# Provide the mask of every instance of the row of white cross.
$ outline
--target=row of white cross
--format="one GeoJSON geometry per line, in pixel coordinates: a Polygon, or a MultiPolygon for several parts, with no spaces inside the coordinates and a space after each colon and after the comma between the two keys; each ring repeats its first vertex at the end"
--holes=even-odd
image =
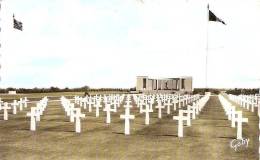
{"type": "Polygon", "coordinates": [[[228,120],[231,120],[231,127],[234,128],[236,127],[236,122],[237,124],[237,139],[243,139],[242,134],[242,123],[244,122],[248,122],[248,118],[243,118],[242,113],[242,111],[236,111],[235,105],[234,107],[224,96],[220,94],[219,96],[218,96],[221,103],[224,109],[227,116],[228,116],[228,120]]]}
{"type": "MultiPolygon", "coordinates": [[[[88,111],[92,113],[92,107],[96,107],[96,117],[99,117],[100,108],[103,108],[101,104],[103,100],[103,102],[105,106],[103,111],[107,112],[106,113],[106,123],[109,124],[111,123],[111,112],[117,112],[117,108],[119,108],[122,103],[124,99],[125,95],[105,95],[102,97],[101,95],[97,95],[92,97],[91,96],[82,98],[84,97],[75,96],[74,99],[74,103],[77,104],[85,109],[88,107],[88,111]]],[[[131,106],[130,107],[131,97],[129,94],[125,102],[127,103],[125,113],[127,114],[123,115],[120,115],[120,118],[122,118],[126,119],[126,125],[125,134],[129,133],[130,135],[130,132],[127,126],[130,126],[130,123],[128,120],[132,118],[132,115],[129,115],[131,106]]],[[[68,110],[75,109],[74,104],[64,97],[61,98],[62,104],[62,105],[65,109],[65,111],[68,110]]],[[[80,127],[80,118],[76,118],[76,132],[80,133],[81,132],[80,127]]],[[[85,117],[85,115],[79,113],[74,116],[79,117],[85,117]]],[[[78,110],[81,108],[75,108],[78,110]]]]}
{"type": "Polygon", "coordinates": [[[31,131],[35,131],[36,129],[36,122],[39,121],[40,121],[40,116],[44,114],[43,113],[47,106],[48,100],[48,99],[49,98],[46,97],[42,98],[37,104],[36,102],[36,107],[31,107],[31,111],[26,114],[26,116],[30,117],[30,129],[31,131]]]}
{"type": "MultiPolygon", "coordinates": [[[[81,131],[81,118],[85,118],[85,114],[82,114],[81,112],[81,108],[75,108],[75,107],[74,103],[71,103],[69,99],[66,99],[66,98],[62,96],[61,99],[61,103],[66,113],[66,115],[70,117],[70,122],[75,122],[75,132],[80,133],[81,131]]],[[[76,102],[76,97],[75,100],[76,102]]]]}
{"type": "MultiPolygon", "coordinates": [[[[65,97],[61,97],[61,103],[66,112],[67,116],[70,116],[70,121],[75,123],[75,131],[79,133],[81,132],[81,124],[80,119],[85,117],[85,114],[81,114],[81,108],[76,108],[74,104],[77,104],[85,109],[88,107],[88,111],[92,113],[92,107],[96,107],[96,117],[99,117],[99,108],[103,108],[106,113],[106,123],[109,124],[111,123],[111,112],[117,112],[117,110],[124,101],[125,114],[120,116],[120,118],[125,120],[125,133],[126,135],[130,134],[130,120],[135,118],[135,116],[130,114],[130,110],[133,106],[132,98],[139,108],[140,113],[145,113],[145,125],[149,125],[150,121],[150,117],[149,115],[154,109],[158,109],[158,118],[162,118],[162,110],[167,106],[167,114],[170,114],[172,106],[175,111],[177,104],[179,109],[183,106],[185,106],[192,103],[193,105],[187,107],[187,110],[180,110],[179,115],[180,119],[185,119],[183,114],[187,114],[188,119],[187,122],[190,126],[190,118],[195,119],[195,115],[199,113],[199,112],[206,103],[205,97],[198,101],[198,99],[201,97],[198,95],[182,95],[166,94],[148,95],[141,94],[137,95],[106,95],[104,96],[98,95],[91,97],[84,97],[84,98],[76,96],[74,98],[74,103],[72,103],[67,99],[65,97]],[[101,106],[103,101],[104,108],[101,106]],[[156,101],[158,105],[154,106],[156,101]],[[197,101],[195,104],[193,102],[197,101]]],[[[45,97],[37,103],[36,102],[36,107],[31,107],[31,111],[27,115],[31,118],[30,125],[30,130],[35,132],[36,128],[36,122],[40,121],[40,117],[43,113],[47,106],[48,99],[49,98],[45,97]]],[[[16,109],[17,105],[20,105],[20,110],[22,110],[24,103],[24,107],[27,107],[27,97],[17,102],[16,100],[11,104],[13,107],[13,113],[16,114],[16,109]]],[[[176,120],[179,119],[178,116],[174,116],[176,120]]],[[[177,134],[182,138],[183,134],[177,134]]],[[[3,109],[8,107],[2,107],[3,109]]],[[[182,120],[178,120],[181,122],[182,120]]]]}
{"type": "Polygon", "coordinates": [[[15,114],[17,114],[17,107],[19,106],[20,111],[24,110],[23,109],[23,108],[27,108],[27,104],[28,100],[25,96],[25,98],[20,98],[20,100],[19,101],[15,100],[14,99],[12,103],[3,102],[0,98],[0,112],[2,109],[4,113],[3,116],[3,120],[8,120],[8,110],[12,109],[12,113],[15,114]]]}
{"type": "MultiPolygon", "coordinates": [[[[179,108],[186,105],[195,99],[198,95],[194,96],[186,95],[181,96],[181,95],[166,94],[162,95],[158,94],[159,95],[133,95],[134,100],[137,105],[137,107],[141,106],[140,108],[140,112],[142,111],[143,107],[149,104],[151,109],[151,107],[155,102],[155,98],[157,102],[161,103],[165,106],[167,106],[167,113],[170,114],[170,108],[169,106],[173,104],[176,111],[176,104],[178,104],[179,108]]],[[[106,96],[106,94],[104,97],[96,95],[97,96],[91,97],[92,96],[87,97],[83,97],[75,96],[74,99],[74,103],[79,105],[85,109],[88,107],[88,111],[92,113],[92,107],[99,106],[101,105],[101,102],[103,102],[105,106],[109,104],[112,111],[116,112],[118,107],[119,108],[122,103],[125,96],[126,95],[110,95],[106,96]]],[[[98,112],[97,114],[96,112],[97,116],[98,118],[98,112]]]]}
{"type": "MultiPolygon", "coordinates": [[[[140,113],[145,113],[145,125],[149,125],[150,119],[149,113],[153,112],[153,108],[155,104],[155,100],[157,102],[156,109],[158,109],[158,119],[162,118],[162,109],[167,108],[167,114],[170,114],[172,106],[175,111],[178,103],[178,109],[199,99],[201,97],[198,95],[185,95],[163,94],[152,95],[138,94],[133,95],[103,95],[105,96],[97,95],[92,97],[90,96],[84,97],[74,96],[74,103],[85,109],[88,107],[88,111],[92,113],[92,107],[96,107],[96,117],[99,117],[99,108],[103,108],[102,107],[101,103],[104,103],[104,107],[103,111],[106,111],[106,123],[109,124],[111,123],[111,112],[117,112],[117,107],[118,109],[123,102],[124,98],[125,99],[124,103],[125,113],[124,115],[120,115],[120,118],[125,120],[125,134],[128,135],[130,134],[130,120],[135,118],[135,116],[130,114],[130,110],[133,106],[132,97],[138,108],[140,113]]],[[[200,102],[188,107],[188,112],[193,113],[191,117],[195,118],[195,114],[198,114],[199,110],[206,104],[201,105],[203,100],[200,102]]],[[[62,100],[63,106],[71,106],[68,104],[71,104],[69,100],[65,100],[63,96],[62,100]]],[[[65,107],[65,111],[70,110],[69,107],[65,107]]]]}
{"type": "MultiPolygon", "coordinates": [[[[103,95],[105,96],[97,95],[92,97],[92,96],[83,97],[75,96],[74,99],[74,103],[79,105],[85,109],[88,107],[88,111],[91,112],[92,112],[92,107],[101,108],[102,108],[101,102],[102,104],[102,102],[106,105],[110,105],[110,109],[107,109],[113,111],[113,112],[117,112],[117,108],[119,108],[122,103],[125,96],[124,94],[122,95],[103,95]]],[[[96,109],[96,117],[99,117],[99,109],[96,109]]]]}
{"type": "Polygon", "coordinates": [[[210,95],[206,95],[200,99],[196,99],[192,106],[188,105],[187,110],[179,110],[179,115],[177,116],[173,116],[174,121],[175,120],[178,120],[178,137],[183,137],[183,127],[184,123],[182,122],[186,121],[187,122],[187,126],[191,126],[191,118],[194,119],[196,119],[196,115],[198,115],[200,111],[201,111],[208,101],[210,97],[210,95]]]}
{"type": "MultiPolygon", "coordinates": [[[[259,119],[260,119],[260,97],[259,93],[258,95],[237,95],[239,96],[229,94],[228,97],[229,95],[230,100],[231,100],[237,104],[248,110],[249,110],[250,106],[251,106],[251,112],[254,112],[254,108],[257,107],[257,112],[259,119]]],[[[259,134],[259,155],[260,153],[260,132],[259,134]]],[[[259,121],[259,131],[260,129],[260,120],[259,121]]]]}
{"type": "Polygon", "coordinates": [[[251,108],[251,112],[254,112],[255,110],[255,108],[257,108],[258,114],[259,117],[260,115],[260,96],[258,95],[240,95],[238,96],[230,94],[228,96],[230,100],[231,100],[244,108],[247,108],[245,109],[250,110],[250,106],[251,108]]]}
{"type": "MultiPolygon", "coordinates": [[[[134,99],[138,107],[142,105],[146,105],[148,104],[153,105],[156,98],[157,103],[162,103],[166,105],[168,104],[172,105],[173,104],[176,111],[176,106],[178,103],[179,108],[188,104],[195,100],[199,95],[186,95],[168,94],[148,95],[144,95],[144,94],[142,95],[134,95],[134,99]]],[[[170,110],[168,106],[167,108],[167,114],[170,114],[169,111],[170,110]]]]}
{"type": "MultiPolygon", "coordinates": [[[[149,125],[149,119],[150,121],[149,113],[154,111],[153,110],[154,96],[139,95],[135,95],[137,96],[134,96],[134,100],[136,101],[137,105],[140,109],[140,113],[144,113],[145,111],[145,124],[148,125],[149,125]],[[143,106],[145,106],[145,109],[143,109],[143,106]]],[[[125,101],[126,105],[124,105],[125,111],[125,115],[120,115],[121,120],[122,119],[125,119],[125,135],[129,135],[130,133],[130,120],[135,118],[135,116],[134,115],[130,115],[130,108],[134,107],[131,104],[131,97],[129,96],[127,96],[125,101]]],[[[167,108],[167,114],[170,114],[170,107],[172,106],[176,106],[173,101],[173,104],[171,100],[172,99],[166,98],[163,95],[164,100],[157,95],[157,106],[154,107],[157,109],[158,109],[158,118],[160,119],[162,116],[162,109],[164,109],[166,104],[167,108]]],[[[187,96],[187,100],[186,98],[184,102],[185,103],[184,105],[194,101],[198,99],[200,97],[197,95],[195,96],[187,96]]],[[[190,113],[194,113],[195,114],[191,117],[195,117],[195,115],[196,111],[194,110],[190,113]]],[[[191,109],[192,107],[190,106],[187,108],[191,109]]],[[[195,107],[193,108],[199,108],[197,107],[193,106],[195,107]]]]}

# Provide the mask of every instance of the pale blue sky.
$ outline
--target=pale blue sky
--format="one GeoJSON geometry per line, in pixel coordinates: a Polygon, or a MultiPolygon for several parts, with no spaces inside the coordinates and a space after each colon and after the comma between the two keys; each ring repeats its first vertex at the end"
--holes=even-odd
{"type": "MultiPolygon", "coordinates": [[[[136,75],[144,75],[155,77],[165,77],[194,76],[194,87],[205,87],[205,67],[207,15],[206,9],[207,3],[203,0],[144,0],[144,4],[136,0],[43,0],[3,0],[1,15],[3,28],[0,36],[2,44],[2,79],[0,83],[2,87],[47,87],[51,86],[66,87],[75,87],[87,85],[91,87],[120,87],[127,88],[135,86],[136,75]],[[24,23],[24,32],[12,29],[12,16],[14,12],[17,19],[24,23]]],[[[259,60],[260,22],[260,11],[259,2],[255,0],[216,0],[209,1],[211,10],[228,24],[227,27],[219,23],[209,22],[209,29],[209,87],[260,87],[260,76],[257,70],[260,66],[259,60]]]]}

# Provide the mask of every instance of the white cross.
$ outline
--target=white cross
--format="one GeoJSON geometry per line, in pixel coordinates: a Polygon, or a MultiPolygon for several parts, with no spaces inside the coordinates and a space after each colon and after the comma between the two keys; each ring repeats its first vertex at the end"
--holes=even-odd
{"type": "Polygon", "coordinates": [[[199,108],[198,103],[194,102],[193,103],[193,107],[195,108],[195,112],[197,116],[199,113],[199,108]]]}
{"type": "MultiPolygon", "coordinates": [[[[126,107],[128,108],[125,109],[129,111],[125,111],[125,115],[120,115],[120,117],[121,119],[125,119],[125,135],[130,135],[130,119],[134,119],[136,117],[134,115],[130,115],[130,108],[126,107]]],[[[128,106],[127,104],[126,106],[128,106]]]]}
{"type": "Polygon", "coordinates": [[[111,102],[111,106],[110,107],[111,111],[116,112],[117,112],[117,106],[119,106],[119,103],[115,102],[117,101],[115,100],[111,102]],[[112,107],[113,105],[113,109],[112,107]]]}
{"type": "Polygon", "coordinates": [[[188,104],[192,103],[192,95],[188,95],[188,104]]]}
{"type": "Polygon", "coordinates": [[[104,94],[103,101],[106,105],[109,101],[107,96],[105,95],[104,94]]]}
{"type": "Polygon", "coordinates": [[[17,114],[17,106],[20,104],[16,101],[18,100],[14,100],[12,104],[11,104],[13,107],[13,114],[17,114]]]}
{"type": "Polygon", "coordinates": [[[81,119],[79,118],[85,118],[85,114],[81,114],[81,110],[82,109],[78,108],[73,109],[76,111],[75,116],[74,114],[76,122],[75,127],[76,134],[77,133],[81,133],[81,119]]]}
{"type": "Polygon", "coordinates": [[[235,124],[237,115],[238,112],[236,111],[234,106],[231,106],[230,111],[229,109],[228,119],[231,120],[231,127],[234,128],[235,128],[235,124]]]}
{"type": "Polygon", "coordinates": [[[87,101],[88,105],[89,112],[92,112],[92,105],[96,104],[95,103],[94,100],[93,102],[91,97],[90,96],[88,103],[87,101]]]}
{"type": "Polygon", "coordinates": [[[187,114],[187,119],[188,117],[187,122],[187,126],[191,126],[191,118],[190,114],[192,114],[192,111],[190,110],[183,110],[183,113],[187,114]]]}
{"type": "Polygon", "coordinates": [[[79,106],[82,107],[83,107],[85,97],[81,97],[80,99],[79,106]]]}
{"type": "Polygon", "coordinates": [[[170,114],[170,108],[172,105],[171,101],[170,103],[170,98],[167,102],[166,104],[165,102],[165,104],[167,108],[167,114],[170,114]]]}
{"type": "Polygon", "coordinates": [[[255,101],[254,97],[252,97],[251,102],[251,112],[254,112],[254,109],[257,104],[255,101]]]}
{"type": "Polygon", "coordinates": [[[187,110],[191,112],[192,116],[192,119],[196,119],[196,115],[195,117],[196,113],[196,108],[198,107],[188,105],[187,110]]]}
{"type": "Polygon", "coordinates": [[[79,96],[74,96],[74,103],[77,104],[78,104],[79,98],[79,96]]]}
{"type": "Polygon", "coordinates": [[[246,106],[249,111],[249,109],[251,100],[249,96],[247,96],[246,99],[246,103],[247,105],[246,106]]]}
{"type": "Polygon", "coordinates": [[[40,116],[42,115],[43,111],[43,109],[40,103],[37,103],[36,106],[36,114],[37,112],[36,117],[36,121],[40,121],[40,116]]]}
{"type": "Polygon", "coordinates": [[[2,107],[2,104],[4,104],[4,100],[3,102],[1,99],[0,97],[0,111],[2,107]]]}
{"type": "Polygon", "coordinates": [[[143,106],[148,105],[143,102],[145,101],[141,101],[140,103],[139,101],[139,112],[141,113],[143,109],[143,106]]]}
{"type": "Polygon", "coordinates": [[[70,101],[66,99],[63,99],[62,102],[62,104],[64,108],[67,115],[68,116],[70,116],[70,101]]]}
{"type": "Polygon", "coordinates": [[[70,122],[74,122],[74,120],[75,112],[74,114],[75,108],[74,109],[75,105],[76,104],[71,103],[70,106],[69,113],[70,111],[70,122]]]}
{"type": "Polygon", "coordinates": [[[158,118],[160,118],[161,120],[162,114],[162,109],[166,108],[164,107],[166,106],[163,106],[161,101],[158,101],[158,106],[154,107],[158,109],[158,118]]]}
{"type": "Polygon", "coordinates": [[[4,110],[4,120],[8,120],[8,109],[12,109],[8,106],[8,103],[6,102],[4,103],[4,107],[1,108],[4,110]]]}
{"type": "Polygon", "coordinates": [[[243,102],[243,108],[247,107],[246,106],[246,97],[244,95],[242,100],[243,102]]]}
{"type": "Polygon", "coordinates": [[[99,117],[99,108],[103,108],[102,107],[101,103],[100,105],[101,101],[96,101],[96,104],[94,106],[96,109],[96,117],[99,117]]]}
{"type": "Polygon", "coordinates": [[[242,111],[237,111],[237,116],[236,120],[237,124],[237,139],[243,139],[242,136],[242,123],[244,122],[248,122],[248,118],[243,118],[242,115],[242,111]]]}
{"type": "Polygon", "coordinates": [[[176,106],[178,102],[174,97],[173,101],[174,107],[174,112],[176,110],[176,106]]]}
{"type": "Polygon", "coordinates": [[[83,98],[81,102],[82,102],[83,108],[86,109],[87,105],[87,97],[83,98]]]}
{"type": "Polygon", "coordinates": [[[152,97],[149,101],[149,106],[151,111],[153,111],[154,98],[153,100],[152,97]]]}
{"type": "Polygon", "coordinates": [[[183,102],[184,106],[188,104],[188,95],[184,95],[184,97],[183,102]]]}
{"type": "Polygon", "coordinates": [[[19,101],[18,100],[20,112],[21,111],[23,110],[23,99],[21,97],[19,101]]]}
{"type": "Polygon", "coordinates": [[[106,123],[109,124],[111,123],[111,113],[109,112],[113,111],[115,111],[111,109],[111,104],[105,104],[105,107],[103,111],[106,111],[107,114],[106,119],[106,123]]]}
{"type": "Polygon", "coordinates": [[[136,101],[136,99],[135,97],[134,100],[136,102],[137,106],[138,109],[140,106],[141,101],[142,102],[139,98],[138,96],[136,101]]]}
{"type": "Polygon", "coordinates": [[[115,100],[111,103],[113,104],[115,109],[120,107],[120,103],[119,99],[113,99],[115,100]]]}
{"type": "Polygon", "coordinates": [[[179,103],[178,107],[180,110],[181,106],[181,100],[182,102],[181,97],[179,94],[178,99],[178,103],[179,103]]]}
{"type": "Polygon", "coordinates": [[[178,137],[183,137],[183,122],[184,120],[188,121],[188,117],[183,115],[183,110],[179,110],[179,116],[173,116],[174,121],[175,120],[178,120],[178,137]]]}
{"type": "Polygon", "coordinates": [[[145,125],[149,125],[149,119],[150,121],[149,114],[151,112],[153,112],[149,106],[150,105],[146,105],[146,106],[145,110],[142,110],[141,113],[145,112],[145,125]]]}
{"type": "Polygon", "coordinates": [[[24,100],[22,101],[24,105],[25,108],[27,108],[27,104],[28,100],[27,97],[24,97],[24,100]]]}
{"type": "Polygon", "coordinates": [[[31,117],[30,120],[30,129],[31,131],[35,131],[36,129],[36,118],[37,114],[36,109],[35,107],[31,107],[31,112],[27,113],[27,116],[31,117]]]}

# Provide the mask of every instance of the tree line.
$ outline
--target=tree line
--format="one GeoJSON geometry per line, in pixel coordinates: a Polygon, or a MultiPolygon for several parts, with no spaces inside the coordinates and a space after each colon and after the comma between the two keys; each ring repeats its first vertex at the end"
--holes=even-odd
{"type": "Polygon", "coordinates": [[[244,95],[250,95],[259,94],[259,89],[240,89],[236,88],[234,89],[230,89],[225,92],[228,94],[239,95],[243,94],[244,95]]]}
{"type": "Polygon", "coordinates": [[[59,92],[91,92],[102,91],[100,92],[107,91],[115,91],[119,92],[123,91],[125,92],[129,91],[129,89],[117,88],[99,88],[95,89],[91,88],[88,86],[84,86],[82,87],[74,88],[70,88],[66,87],[66,88],[53,87],[45,88],[36,88],[38,87],[32,88],[15,88],[11,87],[7,88],[0,88],[0,93],[8,93],[10,91],[16,91],[18,93],[42,93],[59,92]]]}
{"type": "Polygon", "coordinates": [[[243,94],[246,95],[252,95],[259,94],[259,89],[253,88],[255,89],[243,88],[227,89],[223,89],[207,88],[195,88],[193,92],[193,94],[205,94],[205,92],[210,92],[217,95],[222,92],[224,92],[228,94],[239,95],[243,94]]]}
{"type": "MultiPolygon", "coordinates": [[[[7,93],[10,91],[15,91],[18,93],[41,93],[60,92],[128,92],[137,90],[134,88],[91,88],[88,86],[82,86],[84,87],[72,88],[67,88],[69,87],[63,88],[56,87],[42,88],[36,88],[38,87],[32,88],[15,88],[11,87],[7,88],[0,88],[0,93],[7,93]]],[[[216,94],[216,95],[222,92],[226,92],[227,94],[231,94],[238,95],[242,94],[246,95],[259,94],[259,89],[249,89],[241,88],[229,89],[225,89],[205,88],[194,88],[193,94],[205,94],[205,92],[211,92],[212,94],[216,94]]]]}

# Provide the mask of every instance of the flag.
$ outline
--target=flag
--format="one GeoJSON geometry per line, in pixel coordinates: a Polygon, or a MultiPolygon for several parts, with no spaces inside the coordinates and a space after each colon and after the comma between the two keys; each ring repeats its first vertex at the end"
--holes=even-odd
{"type": "Polygon", "coordinates": [[[22,31],[23,29],[23,23],[15,19],[14,14],[13,16],[13,27],[18,30],[22,31]]]}
{"type": "Polygon", "coordinates": [[[209,21],[221,22],[222,24],[226,25],[226,24],[223,20],[219,18],[209,9],[209,4],[208,7],[209,15],[208,13],[209,17],[209,21]]]}

